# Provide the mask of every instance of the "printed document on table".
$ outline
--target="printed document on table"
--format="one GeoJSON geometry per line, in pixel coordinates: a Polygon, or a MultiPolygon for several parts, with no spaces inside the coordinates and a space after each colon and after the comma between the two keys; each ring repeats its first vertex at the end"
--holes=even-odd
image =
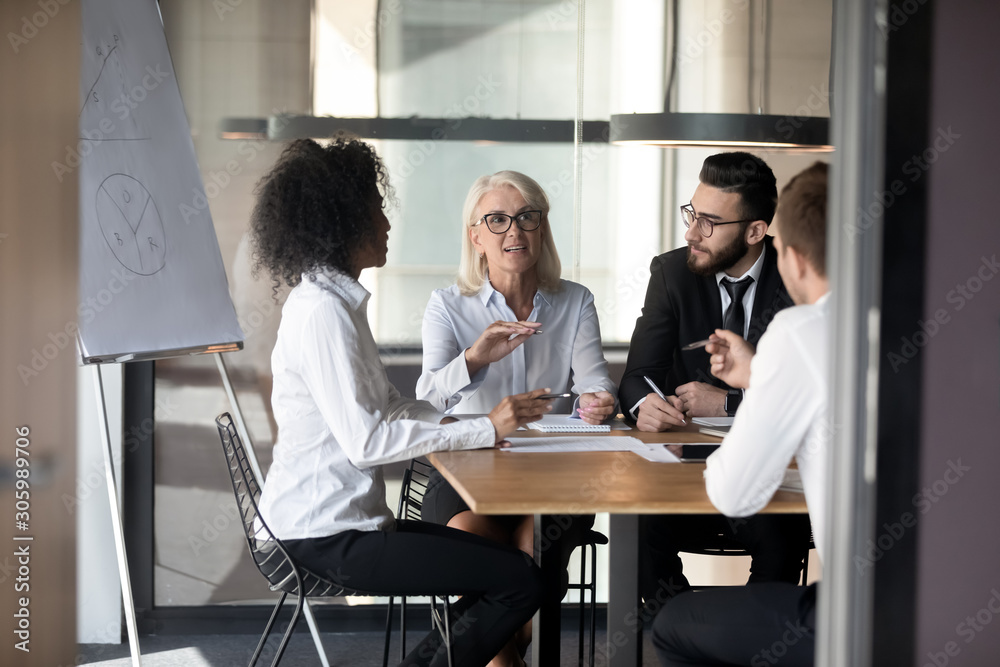
{"type": "Polygon", "coordinates": [[[557,436],[553,437],[507,438],[512,445],[501,450],[509,452],[580,452],[609,451],[636,451],[645,446],[642,442],[635,438],[628,436],[557,436]]]}
{"type": "Polygon", "coordinates": [[[673,463],[679,463],[680,459],[669,450],[667,446],[680,445],[683,443],[641,443],[641,447],[635,448],[634,452],[645,459],[652,462],[673,463]]]}

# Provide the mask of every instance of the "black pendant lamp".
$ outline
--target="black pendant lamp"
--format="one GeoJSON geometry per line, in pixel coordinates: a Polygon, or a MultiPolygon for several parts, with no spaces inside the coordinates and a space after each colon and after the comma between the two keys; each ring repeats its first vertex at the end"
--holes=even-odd
{"type": "MultiPolygon", "coordinates": [[[[702,147],[777,150],[792,152],[829,152],[835,150],[829,140],[829,117],[756,114],[670,112],[669,108],[676,77],[678,34],[678,0],[672,0],[672,47],[671,68],[664,105],[665,111],[661,113],[616,114],[611,116],[609,140],[618,145],[647,145],[667,147],[702,147]]],[[[763,17],[765,36],[769,33],[766,12],[763,17]]]]}

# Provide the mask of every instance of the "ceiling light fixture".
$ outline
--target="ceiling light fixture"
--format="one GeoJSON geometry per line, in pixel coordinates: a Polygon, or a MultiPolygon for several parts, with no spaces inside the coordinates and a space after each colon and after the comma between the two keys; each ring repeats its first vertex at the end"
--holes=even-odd
{"type": "MultiPolygon", "coordinates": [[[[664,113],[616,114],[611,116],[609,138],[612,143],[620,145],[648,145],[668,147],[709,147],[778,150],[792,152],[829,152],[835,149],[829,142],[829,117],[764,114],[762,99],[758,99],[758,114],[670,112],[670,104],[676,81],[676,67],[678,59],[678,0],[672,0],[672,13],[671,66],[664,103],[664,113]]],[[[769,19],[766,2],[762,20],[765,48],[765,64],[769,47],[769,19]]],[[[762,80],[759,96],[763,98],[764,85],[762,80]]]]}

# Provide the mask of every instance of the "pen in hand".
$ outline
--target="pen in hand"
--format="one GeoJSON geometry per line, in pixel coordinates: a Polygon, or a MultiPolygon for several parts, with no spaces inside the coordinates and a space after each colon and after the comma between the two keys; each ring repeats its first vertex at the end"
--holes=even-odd
{"type": "MultiPolygon", "coordinates": [[[[670,403],[666,397],[656,384],[647,376],[643,376],[643,378],[650,387],[657,395],[661,399],[670,406],[670,403]]],[[[682,424],[686,425],[686,420],[682,419],[682,424]]]]}

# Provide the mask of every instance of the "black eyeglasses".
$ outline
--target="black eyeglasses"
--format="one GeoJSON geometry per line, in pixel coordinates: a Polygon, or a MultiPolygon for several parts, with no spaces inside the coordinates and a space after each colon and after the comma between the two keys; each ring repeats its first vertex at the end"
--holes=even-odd
{"type": "Polygon", "coordinates": [[[683,222],[686,229],[690,229],[693,224],[697,224],[700,232],[706,238],[711,236],[715,226],[751,222],[754,220],[718,221],[714,221],[708,218],[697,215],[690,203],[680,207],[683,222]]]}
{"type": "Polygon", "coordinates": [[[521,231],[532,231],[536,229],[540,226],[542,215],[542,211],[538,210],[529,210],[518,213],[515,217],[500,213],[490,213],[482,217],[475,225],[485,223],[488,229],[495,234],[505,234],[510,228],[514,220],[521,231]]]}

